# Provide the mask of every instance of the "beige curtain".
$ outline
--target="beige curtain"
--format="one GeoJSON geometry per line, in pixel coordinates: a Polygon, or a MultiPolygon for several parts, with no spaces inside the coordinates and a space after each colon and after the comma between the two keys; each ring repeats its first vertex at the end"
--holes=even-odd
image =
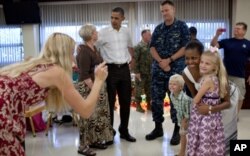
{"type": "MultiPolygon", "coordinates": [[[[111,24],[110,21],[111,10],[115,7],[122,7],[125,11],[125,20],[123,24],[128,27],[131,32],[131,37],[132,35],[134,45],[141,40],[140,34],[143,29],[147,28],[153,31],[156,26],[163,21],[160,11],[160,4],[164,1],[160,0],[124,0],[118,2],[114,0],[94,0],[90,1],[80,1],[76,3],[39,3],[41,14],[41,18],[42,22],[40,26],[40,47],[51,33],[56,32],[63,32],[73,37],[78,42],[82,42],[78,34],[78,31],[83,24],[90,23],[95,24],[98,30],[111,24]]],[[[210,41],[218,27],[223,27],[229,30],[230,28],[229,0],[173,0],[176,8],[176,18],[183,20],[190,26],[195,26],[198,30],[198,39],[208,47],[210,41]]],[[[22,36],[20,26],[5,26],[3,10],[0,6],[0,31],[1,35],[0,44],[0,64],[3,64],[7,57],[10,57],[8,62],[12,62],[12,60],[22,60],[23,55],[22,52],[22,36]]],[[[230,31],[228,31],[222,35],[221,38],[229,37],[230,31]]]]}
{"type": "MultiPolygon", "coordinates": [[[[230,26],[229,24],[230,22],[229,11],[230,13],[229,6],[229,0],[174,0],[176,11],[176,18],[184,21],[190,26],[194,26],[197,28],[198,32],[197,36],[205,45],[207,48],[209,45],[209,43],[215,33],[216,29],[219,27],[223,27],[229,30],[230,26]]],[[[146,2],[140,2],[136,3],[136,8],[135,6],[136,14],[136,33],[137,31],[136,40],[138,41],[140,38],[140,30],[147,28],[154,30],[155,26],[163,21],[160,11],[160,6],[162,1],[148,1],[146,2]]],[[[224,38],[228,37],[230,32],[228,31],[220,37],[224,38]]]]}

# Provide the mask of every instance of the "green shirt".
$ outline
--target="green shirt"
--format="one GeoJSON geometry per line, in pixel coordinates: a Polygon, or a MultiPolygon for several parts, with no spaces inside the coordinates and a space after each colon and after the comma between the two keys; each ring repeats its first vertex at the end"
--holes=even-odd
{"type": "Polygon", "coordinates": [[[189,119],[190,114],[190,110],[192,102],[192,99],[188,96],[187,96],[182,90],[176,98],[171,92],[170,97],[175,109],[176,109],[177,113],[178,126],[179,125],[181,125],[181,120],[184,118],[189,119]]]}

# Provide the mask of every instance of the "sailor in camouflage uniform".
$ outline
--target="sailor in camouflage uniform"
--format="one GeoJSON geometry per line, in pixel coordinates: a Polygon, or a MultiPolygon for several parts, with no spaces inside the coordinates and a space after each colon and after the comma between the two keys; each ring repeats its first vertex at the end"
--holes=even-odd
{"type": "Polygon", "coordinates": [[[148,109],[151,109],[150,103],[151,101],[150,89],[151,85],[151,71],[152,57],[150,53],[149,43],[151,39],[151,34],[150,30],[146,29],[141,32],[142,40],[136,45],[134,49],[135,53],[134,52],[135,62],[135,67],[134,71],[136,75],[134,76],[136,77],[135,84],[135,101],[137,105],[136,110],[139,112],[144,112],[144,110],[142,109],[140,104],[141,100],[141,95],[145,93],[146,97],[146,100],[148,105],[148,109]]]}
{"type": "MultiPolygon", "coordinates": [[[[151,41],[150,46],[150,50],[153,57],[152,70],[152,84],[151,88],[152,106],[152,112],[153,120],[155,123],[155,127],[153,131],[146,136],[146,140],[153,140],[157,138],[163,136],[163,131],[162,124],[164,120],[163,113],[163,100],[167,91],[170,76],[171,76],[177,73],[181,74],[185,66],[184,57],[184,49],[185,45],[189,42],[190,38],[188,27],[185,22],[179,20],[175,18],[175,10],[173,2],[166,0],[161,5],[161,12],[164,19],[164,22],[158,25],[153,32],[151,41]]],[[[176,115],[176,111],[171,102],[171,110],[170,110],[172,122],[176,124],[175,125],[173,135],[170,141],[170,144],[175,145],[179,144],[180,141],[179,128],[176,115]]]]}

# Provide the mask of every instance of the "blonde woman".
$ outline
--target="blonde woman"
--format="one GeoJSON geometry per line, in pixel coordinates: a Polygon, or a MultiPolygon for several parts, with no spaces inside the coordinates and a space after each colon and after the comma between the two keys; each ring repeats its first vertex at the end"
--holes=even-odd
{"type": "Polygon", "coordinates": [[[47,40],[41,52],[39,57],[31,59],[27,61],[11,65],[0,69],[0,147],[0,155],[10,156],[21,156],[25,155],[23,144],[25,136],[25,123],[24,110],[27,105],[31,105],[45,100],[51,109],[59,110],[65,107],[67,103],[78,113],[83,117],[87,118],[91,115],[95,108],[99,93],[107,76],[107,68],[104,62],[96,67],[95,74],[95,80],[92,87],[93,88],[89,96],[85,99],[79,94],[72,83],[71,75],[72,73],[72,61],[75,42],[72,38],[67,35],[60,33],[53,33],[47,40]]]}
{"type": "MultiPolygon", "coordinates": [[[[106,88],[105,84],[100,93],[100,97],[97,103],[97,107],[92,115],[89,119],[80,118],[79,125],[79,131],[80,138],[78,152],[83,155],[92,156],[97,154],[89,148],[106,149],[107,147],[106,142],[112,143],[113,139],[113,129],[110,123],[110,116],[106,88]]],[[[79,44],[76,59],[79,70],[78,90],[83,97],[87,96],[93,88],[93,83],[95,78],[94,75],[94,70],[96,66],[103,60],[99,53],[94,45],[97,40],[97,34],[96,27],[91,24],[86,24],[80,28],[79,33],[80,37],[84,40],[84,44],[79,44]]]]}

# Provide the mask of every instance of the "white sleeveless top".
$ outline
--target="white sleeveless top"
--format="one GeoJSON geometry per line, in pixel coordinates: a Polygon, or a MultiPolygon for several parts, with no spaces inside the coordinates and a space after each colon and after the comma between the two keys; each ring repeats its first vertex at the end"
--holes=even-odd
{"type": "Polygon", "coordinates": [[[200,87],[200,83],[196,82],[193,77],[188,68],[186,66],[184,70],[185,71],[183,71],[189,80],[193,83],[196,90],[198,91],[200,87]]]}

